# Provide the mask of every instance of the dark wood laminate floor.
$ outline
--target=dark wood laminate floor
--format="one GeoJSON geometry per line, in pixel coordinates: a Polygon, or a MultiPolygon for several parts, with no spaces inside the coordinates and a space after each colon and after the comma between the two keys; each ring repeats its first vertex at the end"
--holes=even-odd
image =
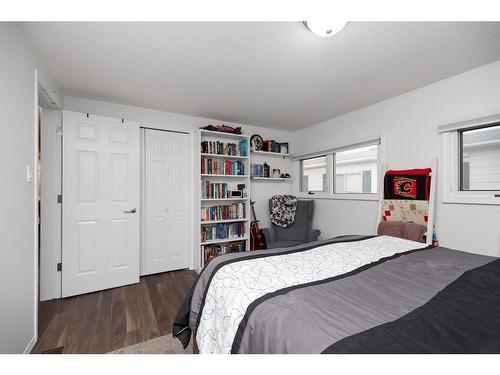
{"type": "Polygon", "coordinates": [[[170,333],[174,317],[185,296],[197,276],[194,271],[182,270],[141,277],[139,283],[131,285],[73,297],[43,302],[39,303],[39,330],[38,341],[31,353],[104,353],[141,342],[170,333]]]}

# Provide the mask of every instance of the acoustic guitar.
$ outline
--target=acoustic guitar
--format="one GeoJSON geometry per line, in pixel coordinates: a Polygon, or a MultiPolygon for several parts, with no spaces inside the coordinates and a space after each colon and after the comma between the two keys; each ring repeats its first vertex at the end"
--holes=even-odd
{"type": "Polygon", "coordinates": [[[250,237],[250,250],[255,250],[266,249],[267,247],[264,236],[261,230],[259,229],[258,224],[259,221],[256,218],[254,206],[255,201],[251,201],[251,207],[253,219],[251,222],[250,237]]]}

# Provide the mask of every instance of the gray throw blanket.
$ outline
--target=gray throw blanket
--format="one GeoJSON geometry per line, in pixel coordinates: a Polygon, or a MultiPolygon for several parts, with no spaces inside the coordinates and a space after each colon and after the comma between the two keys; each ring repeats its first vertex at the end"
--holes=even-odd
{"type": "Polygon", "coordinates": [[[276,195],[271,198],[271,222],[276,225],[285,228],[290,226],[294,223],[295,219],[295,215],[297,206],[297,197],[290,195],[276,195]]]}

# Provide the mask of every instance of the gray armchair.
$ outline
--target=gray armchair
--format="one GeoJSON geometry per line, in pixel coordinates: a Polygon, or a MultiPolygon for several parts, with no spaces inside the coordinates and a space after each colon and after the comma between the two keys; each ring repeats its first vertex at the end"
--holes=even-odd
{"type": "MultiPolygon", "coordinates": [[[[312,221],[314,209],[314,200],[298,200],[294,223],[290,227],[284,228],[271,223],[271,228],[266,228],[262,229],[267,244],[267,248],[275,248],[288,247],[310,242],[317,241],[321,233],[321,231],[317,229],[312,230],[312,221]]],[[[272,203],[270,199],[269,202],[269,212],[271,212],[272,203]]]]}

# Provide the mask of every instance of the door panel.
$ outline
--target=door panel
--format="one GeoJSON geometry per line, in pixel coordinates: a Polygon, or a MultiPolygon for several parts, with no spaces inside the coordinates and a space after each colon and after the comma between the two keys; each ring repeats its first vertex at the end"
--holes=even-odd
{"type": "Polygon", "coordinates": [[[169,271],[188,267],[189,218],[189,178],[187,169],[189,158],[188,150],[189,146],[189,135],[147,129],[145,133],[145,160],[146,170],[145,177],[146,181],[145,188],[146,201],[145,224],[145,268],[146,274],[169,271]]]}
{"type": "Polygon", "coordinates": [[[139,237],[140,169],[139,127],[138,123],[105,117],[65,111],[63,115],[63,248],[62,293],[63,297],[105,289],[139,281],[139,237]]]}

